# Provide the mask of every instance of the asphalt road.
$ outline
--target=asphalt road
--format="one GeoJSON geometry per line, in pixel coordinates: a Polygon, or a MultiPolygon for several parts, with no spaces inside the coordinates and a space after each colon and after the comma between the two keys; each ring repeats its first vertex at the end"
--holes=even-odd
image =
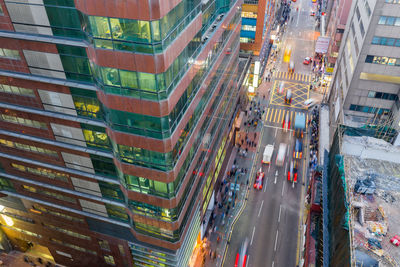
{"type": "MultiPolygon", "coordinates": [[[[274,122],[266,120],[260,145],[259,153],[255,158],[255,166],[253,174],[262,167],[265,173],[264,188],[259,191],[252,188],[245,208],[233,228],[232,235],[223,266],[234,266],[236,255],[243,241],[249,239],[247,267],[270,266],[295,267],[297,263],[299,241],[299,224],[301,217],[300,209],[303,187],[303,182],[306,166],[304,157],[299,161],[298,176],[298,184],[287,181],[287,170],[292,159],[295,139],[292,131],[284,132],[279,119],[274,122]],[[288,143],[288,148],[284,166],[280,167],[274,165],[280,143],[288,143]],[[270,165],[261,164],[261,159],[264,148],[268,144],[274,144],[274,154],[270,165]]],[[[291,19],[283,38],[282,56],[285,45],[290,45],[292,49],[291,59],[295,64],[295,73],[311,75],[311,65],[307,66],[302,64],[304,57],[313,56],[314,18],[310,16],[312,5],[311,0],[300,0],[292,5],[291,19]],[[299,6],[299,13],[295,10],[299,6]]],[[[274,102],[269,104],[270,109],[278,108],[284,111],[307,112],[307,109],[295,108],[274,102]]],[[[288,64],[281,61],[277,69],[282,72],[287,72],[288,64]]],[[[307,90],[309,82],[293,81],[303,85],[301,90],[307,90]]],[[[305,136],[303,142],[307,143],[309,137],[305,136]]],[[[309,153],[307,149],[302,154],[309,153]]]]}

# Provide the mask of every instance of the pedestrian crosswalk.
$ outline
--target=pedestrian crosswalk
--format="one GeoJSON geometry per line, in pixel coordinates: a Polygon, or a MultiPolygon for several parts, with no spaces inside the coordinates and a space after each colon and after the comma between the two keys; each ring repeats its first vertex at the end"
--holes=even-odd
{"type": "MultiPolygon", "coordinates": [[[[290,128],[294,128],[294,124],[295,116],[298,114],[303,113],[305,112],[297,112],[293,110],[289,110],[274,108],[267,108],[266,112],[265,121],[271,123],[275,123],[281,126],[282,126],[286,116],[289,115],[290,123],[290,128]]],[[[308,121],[308,114],[306,114],[306,121],[308,121]]]]}
{"type": "Polygon", "coordinates": [[[297,73],[279,72],[275,72],[274,74],[274,78],[278,79],[293,80],[305,82],[311,82],[312,78],[311,79],[311,75],[297,73]]]}

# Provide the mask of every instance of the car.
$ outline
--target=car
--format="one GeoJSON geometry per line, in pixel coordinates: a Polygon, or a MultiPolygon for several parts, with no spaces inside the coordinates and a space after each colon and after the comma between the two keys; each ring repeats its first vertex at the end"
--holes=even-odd
{"type": "Polygon", "coordinates": [[[257,172],[255,181],[253,187],[256,189],[261,190],[263,187],[264,175],[265,177],[264,171],[263,173],[261,167],[260,170],[257,172]]]}
{"type": "Polygon", "coordinates": [[[290,105],[292,101],[292,91],[289,89],[288,89],[285,96],[285,103],[290,105]]]}
{"type": "Polygon", "coordinates": [[[303,144],[302,143],[299,139],[296,139],[295,144],[295,145],[293,153],[293,158],[297,159],[301,159],[302,157],[303,144]]]}
{"type": "Polygon", "coordinates": [[[280,82],[279,86],[277,88],[277,94],[279,95],[283,95],[284,93],[284,88],[285,84],[284,82],[280,82]]]}
{"type": "Polygon", "coordinates": [[[397,235],[396,235],[390,239],[390,242],[394,245],[398,247],[400,246],[400,237],[397,235]]]}
{"type": "Polygon", "coordinates": [[[283,123],[282,127],[286,133],[288,130],[289,128],[290,130],[290,117],[289,113],[286,113],[286,115],[283,121],[283,123]]]}
{"type": "Polygon", "coordinates": [[[312,98],[307,99],[305,102],[304,100],[303,106],[306,108],[310,107],[316,104],[316,100],[312,98]]]}
{"type": "Polygon", "coordinates": [[[288,174],[288,181],[295,183],[297,183],[298,175],[297,164],[298,166],[297,161],[294,161],[292,160],[289,167],[288,174]]]}
{"type": "Polygon", "coordinates": [[[290,61],[289,65],[288,66],[288,70],[289,74],[294,73],[295,69],[295,65],[293,61],[290,61]]]}
{"type": "Polygon", "coordinates": [[[310,16],[315,16],[315,11],[311,11],[310,14],[310,16]]]}
{"type": "Polygon", "coordinates": [[[305,65],[309,65],[312,61],[311,57],[307,57],[303,60],[303,64],[305,65]]]}
{"type": "Polygon", "coordinates": [[[247,258],[248,240],[248,238],[246,238],[245,241],[243,241],[239,250],[237,253],[234,267],[244,267],[246,266],[247,258]]]}
{"type": "Polygon", "coordinates": [[[297,183],[298,179],[298,169],[297,165],[298,167],[297,161],[294,161],[293,174],[293,182],[296,183],[297,183]]]}

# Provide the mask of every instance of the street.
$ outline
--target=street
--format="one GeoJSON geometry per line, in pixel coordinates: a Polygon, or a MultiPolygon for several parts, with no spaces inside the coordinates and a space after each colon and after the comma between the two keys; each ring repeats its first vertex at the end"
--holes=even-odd
{"type": "Polygon", "coordinates": [[[267,99],[269,104],[265,107],[264,125],[260,142],[254,161],[250,179],[253,181],[260,166],[265,174],[263,190],[253,189],[250,181],[250,191],[246,205],[235,224],[232,231],[231,237],[224,260],[223,266],[234,266],[236,257],[242,243],[248,238],[249,242],[247,252],[247,266],[281,266],[288,267],[297,265],[300,242],[299,226],[302,218],[301,213],[301,208],[304,204],[304,181],[306,173],[308,149],[308,137],[306,133],[302,140],[304,149],[302,159],[298,160],[298,183],[293,183],[287,180],[290,163],[293,159],[293,151],[296,138],[293,134],[294,122],[297,113],[306,113],[306,121],[308,121],[307,111],[303,106],[304,101],[310,98],[309,85],[311,81],[311,71],[312,65],[302,65],[305,56],[313,57],[314,29],[315,19],[309,15],[313,4],[308,0],[300,0],[292,3],[290,17],[286,30],[282,37],[281,53],[277,58],[276,70],[273,74],[274,79],[267,99]],[[275,162],[280,142],[288,144],[285,161],[282,167],[275,166],[275,162]],[[264,149],[267,144],[274,144],[273,156],[270,164],[261,164],[264,149]],[[287,46],[291,47],[290,61],[294,61],[295,69],[293,74],[288,73],[288,62],[283,62],[282,57],[287,46]],[[289,89],[293,92],[292,103],[289,105],[284,102],[285,94],[277,94],[280,82],[284,82],[285,92],[289,89]],[[285,116],[289,116],[291,122],[289,131],[285,132],[282,127],[285,116]]]}

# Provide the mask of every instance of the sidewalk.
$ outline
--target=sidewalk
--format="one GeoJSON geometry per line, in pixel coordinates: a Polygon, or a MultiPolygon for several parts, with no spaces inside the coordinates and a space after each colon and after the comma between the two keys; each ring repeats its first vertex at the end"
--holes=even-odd
{"type": "Polygon", "coordinates": [[[259,143],[260,136],[263,125],[269,90],[273,82],[266,82],[264,78],[258,89],[257,95],[247,106],[246,112],[236,139],[237,146],[233,149],[228,162],[224,178],[219,191],[216,195],[216,200],[217,204],[211,216],[214,220],[207,233],[207,248],[198,252],[204,256],[197,257],[196,266],[204,266],[208,267],[217,266],[221,266],[230,235],[231,229],[241,212],[247,199],[248,191],[251,187],[255,177],[252,177],[257,170],[252,171],[254,159],[259,143]],[[250,127],[248,123],[261,117],[257,122],[257,126],[252,125],[250,127]]]}

